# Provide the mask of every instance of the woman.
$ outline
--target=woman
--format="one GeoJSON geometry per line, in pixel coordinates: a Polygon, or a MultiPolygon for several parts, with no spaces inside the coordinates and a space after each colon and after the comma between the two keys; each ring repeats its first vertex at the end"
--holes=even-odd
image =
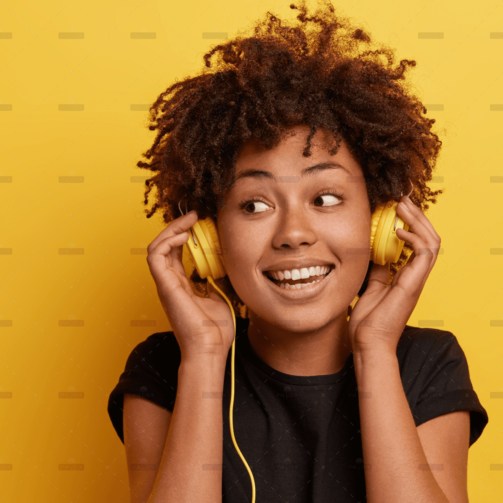
{"type": "Polygon", "coordinates": [[[213,53],[222,56],[216,70],[175,84],[159,97],[151,110],[152,127],[160,132],[139,166],[157,172],[147,183],[145,204],[152,185],[157,187],[157,200],[148,217],[160,209],[168,226],[149,244],[147,261],[172,330],[154,334],[135,348],[109,401],[109,415],[126,448],[132,501],[248,502],[256,492],[256,502],[467,501],[467,450],[481,434],[489,419],[472,386],[465,356],[452,332],[406,325],[437,257],[441,239],[423,212],[438,193],[427,188],[441,145],[422,104],[399,82],[414,61],[402,60],[396,69],[391,49],[372,49],[369,35],[335,13],[331,5],[309,18],[304,3],[299,9],[300,26],[293,28],[269,13],[250,38],[239,38],[213,48],[204,58],[208,68],[213,53]],[[216,282],[231,300],[237,317],[234,436],[253,474],[253,483],[232,442],[228,415],[230,400],[230,349],[235,336],[231,311],[220,295],[194,272],[188,282],[181,251],[196,220],[210,217],[215,221],[227,276],[216,282]],[[369,262],[371,217],[378,204],[398,200],[397,213],[410,227],[396,232],[405,243],[399,262],[382,266],[369,262]],[[194,211],[182,215],[179,206],[181,200],[194,211]],[[308,31],[312,24],[320,26],[317,32],[308,31]]]}

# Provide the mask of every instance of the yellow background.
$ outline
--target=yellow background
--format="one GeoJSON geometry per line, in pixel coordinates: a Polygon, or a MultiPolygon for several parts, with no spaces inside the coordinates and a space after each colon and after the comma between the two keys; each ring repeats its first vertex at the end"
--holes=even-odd
{"type": "MultiPolygon", "coordinates": [[[[231,38],[269,11],[294,19],[289,1],[186,0],[182,2],[140,1],[70,1],[18,2],[13,0],[0,2],[0,397],[0,503],[39,502],[129,502],[125,451],[109,420],[106,404],[133,347],[155,332],[170,330],[146,262],[146,247],[164,227],[159,216],[147,221],[143,211],[143,178],[151,174],[135,165],[155,137],[146,127],[147,108],[170,84],[203,68],[202,56],[222,39],[205,38],[202,33],[220,33],[231,38]],[[82,470],[63,470],[61,465],[81,465],[82,470]],[[134,33],[155,33],[137,38],[134,33]]],[[[470,502],[501,503],[503,496],[503,437],[501,431],[503,404],[503,226],[503,138],[503,3],[493,0],[462,3],[446,0],[401,2],[365,0],[333,4],[370,31],[376,40],[397,47],[397,58],[415,59],[418,64],[408,75],[436,123],[434,127],[444,144],[432,188],[447,189],[427,214],[442,239],[442,249],[409,324],[453,331],[467,355],[472,383],[491,420],[480,439],[470,448],[468,481],[470,502]],[[444,38],[421,38],[424,32],[442,33],[444,38]]]]}

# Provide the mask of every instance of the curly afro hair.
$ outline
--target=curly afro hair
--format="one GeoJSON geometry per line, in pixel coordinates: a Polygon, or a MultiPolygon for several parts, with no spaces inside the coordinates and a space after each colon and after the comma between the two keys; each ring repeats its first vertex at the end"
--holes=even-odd
{"type": "MultiPolygon", "coordinates": [[[[280,143],[291,127],[302,124],[311,127],[303,154],[306,158],[311,155],[311,139],[318,129],[328,131],[336,142],[329,154],[336,154],[342,138],[363,170],[372,213],[377,206],[390,200],[399,201],[401,194],[408,194],[413,183],[412,201],[424,211],[442,190],[433,191],[425,184],[430,180],[442,143],[431,130],[435,120],[424,117],[427,110],[404,82],[405,72],[417,63],[413,60],[404,59],[394,64],[394,49],[373,43],[369,34],[336,12],[328,1],[310,17],[303,0],[301,4],[291,4],[289,8],[298,10],[296,27],[267,11],[265,20],[256,23],[250,36],[240,36],[212,48],[203,58],[206,66],[198,76],[178,81],[158,96],[149,113],[149,130],[158,130],[154,143],[142,156],[150,162],[138,161],[137,166],[156,173],[145,181],[145,206],[153,185],[157,188],[155,204],[145,211],[148,219],[158,210],[162,210],[165,224],[180,216],[179,201],[196,210],[200,219],[211,217],[215,220],[224,195],[234,182],[236,161],[240,147],[249,139],[257,139],[265,149],[272,149],[280,143]]],[[[413,247],[405,243],[401,256],[390,268],[389,282],[410,256],[413,247]]],[[[195,269],[189,279],[198,292],[205,296],[206,286],[195,269]]],[[[244,305],[225,278],[233,307],[242,315],[244,305]]],[[[358,296],[366,290],[371,262],[358,296]]]]}

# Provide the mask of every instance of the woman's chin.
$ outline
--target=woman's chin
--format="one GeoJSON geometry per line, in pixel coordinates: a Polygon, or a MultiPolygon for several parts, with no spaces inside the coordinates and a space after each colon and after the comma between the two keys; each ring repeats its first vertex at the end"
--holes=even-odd
{"type": "Polygon", "coordinates": [[[299,333],[314,332],[321,329],[328,324],[340,318],[344,324],[347,322],[347,305],[341,306],[337,310],[333,302],[322,305],[321,303],[315,306],[309,304],[286,307],[283,303],[275,302],[269,302],[257,305],[254,310],[248,306],[248,315],[250,319],[260,325],[268,324],[282,330],[294,333],[299,333]]]}

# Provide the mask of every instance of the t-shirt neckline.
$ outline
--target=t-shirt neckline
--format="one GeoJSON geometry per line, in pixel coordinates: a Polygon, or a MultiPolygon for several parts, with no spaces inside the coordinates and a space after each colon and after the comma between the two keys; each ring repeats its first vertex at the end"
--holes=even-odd
{"type": "Polygon", "coordinates": [[[236,323],[237,327],[236,334],[236,350],[251,364],[272,379],[280,382],[286,384],[302,386],[313,386],[329,384],[335,384],[346,378],[349,372],[353,367],[353,353],[350,354],[341,370],[334,374],[311,376],[299,376],[284,373],[273,368],[261,359],[254,351],[250,344],[247,332],[250,319],[236,317],[236,323]]]}

